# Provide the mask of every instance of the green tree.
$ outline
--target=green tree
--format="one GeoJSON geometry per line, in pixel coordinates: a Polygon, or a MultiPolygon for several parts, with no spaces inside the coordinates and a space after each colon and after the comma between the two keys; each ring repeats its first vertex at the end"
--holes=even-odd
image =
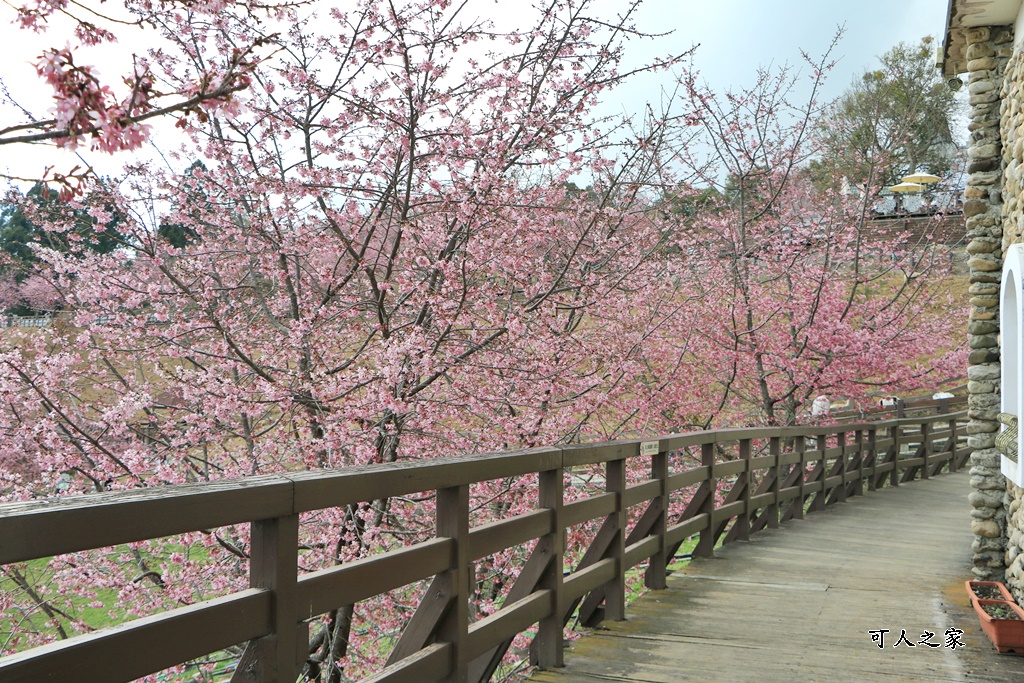
{"type": "Polygon", "coordinates": [[[195,227],[196,222],[201,220],[202,210],[209,210],[211,206],[207,193],[203,191],[196,175],[206,173],[207,169],[201,160],[197,160],[186,170],[183,179],[183,194],[179,214],[193,225],[189,225],[185,222],[161,223],[157,230],[158,237],[166,241],[175,248],[182,249],[200,240],[199,235],[195,227]]]}
{"type": "Polygon", "coordinates": [[[700,215],[721,203],[722,199],[722,193],[714,185],[701,188],[680,187],[666,192],[658,206],[665,216],[672,215],[687,219],[700,215]]]}
{"type": "MultiPolygon", "coordinates": [[[[0,281],[5,289],[17,289],[36,272],[36,265],[39,261],[38,247],[53,249],[57,251],[107,254],[126,245],[126,238],[115,229],[120,220],[116,217],[104,222],[104,230],[96,231],[98,221],[86,209],[70,207],[59,198],[59,194],[39,182],[23,195],[13,194],[0,208],[0,281]],[[42,229],[39,224],[52,220],[67,227],[64,231],[42,229]]],[[[17,294],[8,291],[0,299],[0,308],[9,313],[27,315],[37,312],[17,294]]],[[[83,202],[88,203],[89,199],[84,197],[83,202]]]]}
{"type": "Polygon", "coordinates": [[[16,259],[27,264],[35,263],[38,259],[32,245],[37,245],[66,252],[72,249],[73,244],[79,245],[86,251],[103,254],[107,254],[124,245],[125,237],[112,229],[119,221],[115,218],[104,222],[105,230],[96,231],[97,220],[84,209],[69,209],[59,198],[58,193],[49,189],[43,184],[37,183],[22,197],[12,197],[0,210],[0,248],[16,259]],[[44,230],[37,224],[43,220],[58,220],[70,226],[64,231],[44,230]]]}
{"type": "Polygon", "coordinates": [[[845,177],[851,185],[873,187],[895,183],[906,174],[923,171],[942,176],[954,165],[957,146],[954,123],[959,105],[954,92],[947,87],[933,61],[935,43],[933,37],[924,37],[916,44],[901,42],[879,57],[879,68],[867,71],[848,88],[831,106],[817,132],[820,137],[820,156],[810,164],[813,177],[819,187],[829,186],[845,177]]]}

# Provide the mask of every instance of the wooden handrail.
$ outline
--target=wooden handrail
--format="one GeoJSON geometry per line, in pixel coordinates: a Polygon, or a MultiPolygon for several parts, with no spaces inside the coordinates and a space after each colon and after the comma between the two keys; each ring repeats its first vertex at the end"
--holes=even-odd
{"type": "Polygon", "coordinates": [[[883,408],[875,407],[865,410],[857,410],[847,409],[831,413],[829,419],[836,422],[843,422],[851,420],[865,420],[876,421],[889,416],[896,418],[906,417],[908,412],[927,411],[933,410],[942,415],[967,406],[966,384],[949,389],[950,392],[964,392],[963,394],[950,398],[934,399],[929,396],[899,399],[897,404],[891,408],[883,408]]]}
{"type": "Polygon", "coordinates": [[[776,428],[726,429],[631,440],[267,476],[0,505],[0,565],[241,523],[253,525],[249,590],[0,658],[0,682],[66,680],[70,660],[78,681],[125,681],[247,641],[233,681],[294,681],[306,656],[309,618],[425,579],[433,582],[399,640],[384,670],[369,680],[487,681],[516,634],[539,622],[532,658],[544,667],[562,664],[562,629],[575,612],[584,624],[623,618],[626,570],[646,562],[646,585],[663,589],[666,570],[685,538],[698,536],[694,555],[712,555],[717,543],[746,539],[750,534],[817,510],[888,483],[895,485],[961,468],[969,455],[963,427],[966,411],[878,422],[776,428]],[[298,576],[298,519],[302,512],[436,491],[436,537],[346,564],[298,576]],[[537,543],[498,612],[471,624],[467,607],[472,560],[537,539],[537,543]],[[525,475],[540,475],[535,510],[471,529],[469,513],[469,485],[525,475]],[[563,473],[584,466],[601,466],[605,492],[568,501],[563,473]],[[589,547],[566,553],[565,529],[593,519],[601,524],[589,547]],[[701,464],[672,472],[669,455],[686,448],[701,464]],[[562,575],[564,555],[583,556],[570,573],[562,575]],[[642,464],[645,481],[627,481],[627,469],[642,464]],[[682,512],[670,517],[671,501],[683,503],[682,512]],[[111,651],[117,651],[118,666],[111,666],[111,651]],[[641,515],[627,512],[643,505],[641,515]]]}

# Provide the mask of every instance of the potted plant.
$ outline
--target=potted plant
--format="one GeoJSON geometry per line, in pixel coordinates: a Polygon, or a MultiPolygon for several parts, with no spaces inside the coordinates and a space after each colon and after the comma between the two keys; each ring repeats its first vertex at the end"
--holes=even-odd
{"type": "Polygon", "coordinates": [[[973,581],[969,580],[964,582],[972,602],[977,599],[1000,600],[1011,602],[1015,602],[1015,600],[1003,582],[993,581],[973,581]]]}
{"type": "Polygon", "coordinates": [[[1000,653],[1015,653],[1024,654],[1024,611],[1016,603],[1002,600],[972,599],[972,604],[979,617],[982,629],[990,639],[1000,653]]]}

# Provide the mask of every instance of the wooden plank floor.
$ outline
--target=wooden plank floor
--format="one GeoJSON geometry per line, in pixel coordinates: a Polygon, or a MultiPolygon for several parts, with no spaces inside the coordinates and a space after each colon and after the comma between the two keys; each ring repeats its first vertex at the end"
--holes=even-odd
{"type": "Polygon", "coordinates": [[[962,585],[970,577],[969,475],[964,472],[871,493],[774,530],[766,530],[717,551],[714,559],[697,559],[670,579],[668,590],[650,592],[629,607],[626,622],[608,623],[570,647],[564,669],[536,672],[530,680],[539,683],[593,683],[615,681],[674,683],[681,681],[979,681],[1024,681],[1024,657],[997,654],[979,627],[962,585]],[[903,628],[915,644],[925,630],[937,634],[931,642],[942,643],[947,628],[964,630],[964,649],[894,646],[903,628]],[[872,642],[869,630],[888,629],[882,649],[872,642]]]}

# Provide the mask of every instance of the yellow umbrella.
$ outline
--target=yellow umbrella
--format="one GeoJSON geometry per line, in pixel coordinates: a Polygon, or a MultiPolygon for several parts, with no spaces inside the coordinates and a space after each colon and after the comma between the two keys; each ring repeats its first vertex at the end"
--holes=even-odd
{"type": "Polygon", "coordinates": [[[902,179],[902,183],[923,184],[933,183],[939,181],[941,177],[926,173],[913,173],[913,174],[906,176],[902,179]]]}
{"type": "Polygon", "coordinates": [[[888,189],[893,192],[903,193],[918,192],[922,191],[925,189],[924,185],[910,182],[901,182],[901,183],[891,186],[888,189]]]}

